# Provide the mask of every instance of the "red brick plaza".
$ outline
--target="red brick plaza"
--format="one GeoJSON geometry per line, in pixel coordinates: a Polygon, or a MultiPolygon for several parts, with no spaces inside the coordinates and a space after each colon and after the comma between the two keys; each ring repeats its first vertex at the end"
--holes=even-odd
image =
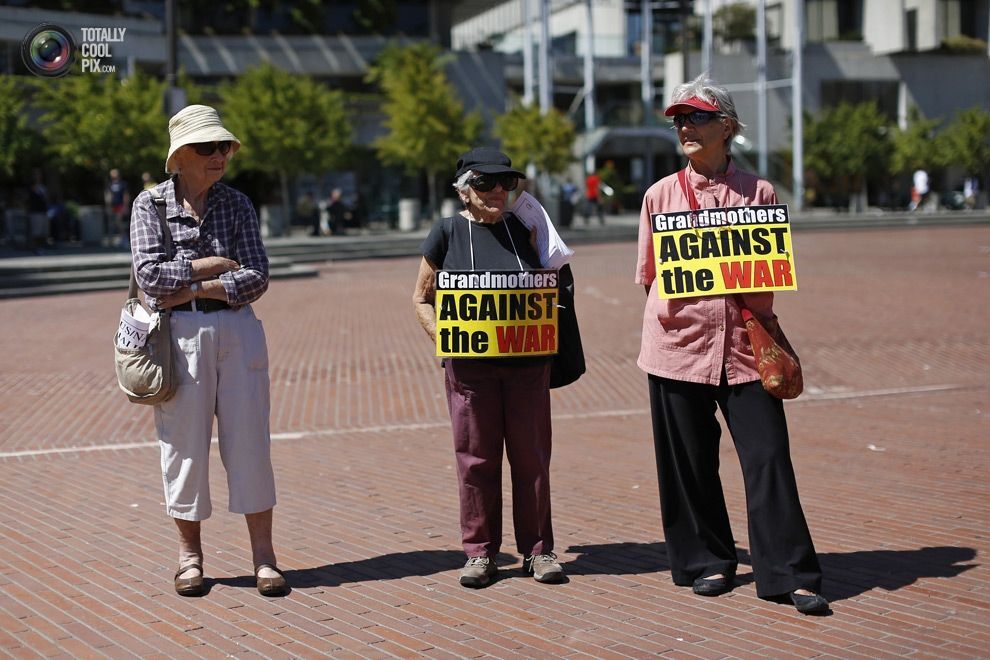
{"type": "Polygon", "coordinates": [[[183,599],[171,590],[176,561],[175,528],[164,514],[151,410],[130,404],[115,388],[110,346],[124,292],[0,301],[0,656],[288,656],[701,657],[987,657],[990,653],[990,505],[988,439],[990,432],[990,227],[796,232],[795,245],[800,292],[779,295],[777,312],[805,362],[807,392],[787,407],[802,500],[825,572],[824,592],[834,609],[828,617],[801,617],[791,606],[757,600],[748,563],[745,511],[739,470],[730,441],[723,443],[722,474],[741,559],[741,584],[729,595],[705,600],[671,584],[661,530],[644,376],[636,367],[644,292],[631,282],[636,248],[631,242],[580,246],[573,265],[589,371],[576,385],[554,393],[553,506],[557,548],[570,578],[564,585],[541,585],[524,576],[512,543],[508,489],[502,578],[487,590],[466,590],[455,581],[461,564],[453,457],[440,368],[412,313],[411,294],[418,260],[409,258],[328,264],[317,279],[278,281],[255,307],[268,332],[272,369],[274,456],[280,501],[276,509],[276,548],[293,590],[287,598],[265,599],[254,589],[244,518],[226,512],[226,487],[217,452],[212,477],[217,513],[203,526],[210,591],[204,598],[183,599]]]}

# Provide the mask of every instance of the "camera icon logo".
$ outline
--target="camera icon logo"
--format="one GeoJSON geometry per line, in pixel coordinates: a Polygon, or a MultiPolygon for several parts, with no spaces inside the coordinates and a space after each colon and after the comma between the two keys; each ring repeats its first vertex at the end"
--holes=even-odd
{"type": "Polygon", "coordinates": [[[52,23],[43,23],[27,33],[21,44],[21,55],[27,69],[36,75],[43,77],[59,77],[65,75],[71,68],[76,50],[76,45],[70,33],[62,27],[52,23]]]}

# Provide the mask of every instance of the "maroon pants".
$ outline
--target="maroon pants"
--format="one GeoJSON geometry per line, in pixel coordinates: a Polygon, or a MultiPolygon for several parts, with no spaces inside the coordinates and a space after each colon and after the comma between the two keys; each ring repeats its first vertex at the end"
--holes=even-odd
{"type": "Polygon", "coordinates": [[[551,428],[549,384],[550,360],[533,366],[513,367],[502,365],[497,360],[447,359],[445,363],[447,397],[453,432],[458,478],[462,543],[468,557],[485,556],[494,558],[500,550],[502,535],[502,457],[504,445],[511,472],[513,521],[518,552],[526,557],[551,552],[553,548],[549,479],[551,448],[551,428]]]}

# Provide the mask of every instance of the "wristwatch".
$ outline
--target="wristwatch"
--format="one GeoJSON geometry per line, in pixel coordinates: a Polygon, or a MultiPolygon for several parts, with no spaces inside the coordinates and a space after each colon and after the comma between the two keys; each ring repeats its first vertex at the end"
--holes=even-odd
{"type": "Polygon", "coordinates": [[[194,282],[190,285],[190,289],[192,293],[193,298],[198,298],[202,287],[199,282],[194,282]]]}

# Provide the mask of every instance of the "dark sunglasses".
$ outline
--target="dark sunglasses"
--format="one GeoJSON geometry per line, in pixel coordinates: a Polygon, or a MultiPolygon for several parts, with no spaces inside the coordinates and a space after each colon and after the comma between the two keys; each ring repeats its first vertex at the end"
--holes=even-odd
{"type": "Polygon", "coordinates": [[[500,185],[504,191],[514,191],[518,186],[519,179],[517,175],[508,173],[502,174],[484,174],[478,175],[468,180],[467,184],[478,192],[487,192],[493,190],[496,185],[500,185]]]}
{"type": "Polygon", "coordinates": [[[723,116],[721,113],[709,111],[696,110],[696,111],[674,115],[672,119],[675,126],[681,129],[687,121],[694,126],[704,125],[716,118],[723,116]]]}
{"type": "Polygon", "coordinates": [[[219,150],[221,154],[225,155],[229,153],[231,149],[231,141],[222,141],[219,142],[195,143],[190,145],[198,155],[206,157],[211,156],[215,151],[219,150]]]}

